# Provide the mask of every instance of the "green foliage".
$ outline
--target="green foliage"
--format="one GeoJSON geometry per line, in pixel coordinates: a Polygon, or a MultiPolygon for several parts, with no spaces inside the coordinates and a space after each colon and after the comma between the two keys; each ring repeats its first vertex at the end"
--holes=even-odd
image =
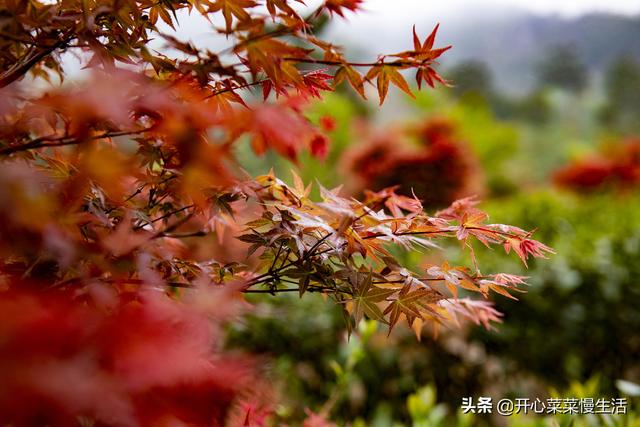
{"type": "MultiPolygon", "coordinates": [[[[637,427],[640,423],[640,411],[638,393],[628,392],[621,386],[616,394],[627,399],[626,414],[578,414],[574,415],[566,414],[541,415],[520,413],[515,413],[507,417],[494,413],[492,419],[482,418],[470,413],[465,414],[458,408],[435,402],[436,389],[431,385],[427,385],[418,390],[407,399],[413,427],[429,427],[444,426],[467,427],[473,425],[479,426],[492,425],[505,425],[511,427],[596,427],[602,426],[613,427],[637,427]]],[[[599,377],[593,377],[584,382],[572,382],[567,388],[560,391],[552,389],[547,392],[550,398],[574,398],[578,399],[587,398],[607,398],[607,391],[600,387],[599,377]]],[[[638,385],[630,384],[626,389],[637,389],[638,385]]]]}
{"type": "Polygon", "coordinates": [[[304,418],[304,408],[320,408],[329,398],[335,385],[335,376],[331,367],[332,361],[340,357],[339,348],[343,338],[344,320],[337,305],[329,308],[319,295],[310,295],[301,299],[296,295],[281,295],[268,301],[255,295],[250,301],[256,304],[255,309],[240,322],[233,325],[228,334],[228,345],[235,348],[240,347],[255,354],[273,357],[270,376],[282,398],[277,412],[283,419],[292,420],[304,418]]]}
{"type": "MultiPolygon", "coordinates": [[[[460,397],[479,389],[477,366],[465,365],[462,356],[453,354],[444,348],[442,341],[423,336],[423,342],[416,342],[415,337],[406,329],[397,329],[388,337],[385,329],[373,321],[363,320],[354,334],[346,342],[342,316],[337,306],[327,310],[328,306],[319,295],[309,295],[299,301],[297,295],[281,295],[282,299],[251,299],[257,303],[256,309],[231,331],[229,344],[273,359],[273,379],[283,398],[279,411],[284,421],[293,422],[303,417],[305,408],[330,408],[331,419],[343,426],[352,421],[354,426],[373,426],[386,427],[397,424],[408,426],[413,419],[418,424],[423,415],[442,402],[448,402],[450,409],[459,403],[460,397]],[[409,398],[426,384],[434,384],[438,390],[436,403],[433,394],[423,393],[409,398]]],[[[438,419],[445,422],[439,414],[438,419]]]]}
{"type": "Polygon", "coordinates": [[[542,89],[538,89],[518,98],[514,98],[503,96],[496,96],[493,105],[496,115],[501,118],[513,120],[518,120],[535,125],[542,125],[546,124],[552,119],[553,111],[551,102],[546,91],[542,89]]]}
{"type": "MultiPolygon", "coordinates": [[[[498,307],[505,312],[506,323],[500,326],[498,334],[475,334],[485,342],[490,353],[516,361],[519,370],[532,373],[553,384],[564,385],[573,380],[581,381],[597,373],[601,373],[604,390],[613,390],[613,381],[640,367],[636,356],[640,351],[640,344],[637,333],[640,328],[640,286],[637,280],[640,275],[640,198],[635,196],[623,197],[605,195],[583,198],[550,192],[539,192],[493,203],[486,206],[495,221],[505,217],[517,219],[523,224],[538,223],[545,240],[551,242],[557,250],[557,255],[547,264],[532,263],[529,270],[521,273],[531,277],[531,286],[516,307],[510,300],[498,300],[498,307]],[[529,351],[521,351],[524,345],[529,351]]],[[[512,262],[493,258],[489,265],[505,267],[512,262]]]]}
{"type": "Polygon", "coordinates": [[[486,99],[493,95],[494,91],[491,72],[486,63],[479,61],[466,61],[458,64],[448,69],[446,73],[447,79],[453,82],[452,93],[458,97],[471,94],[480,96],[486,99]]]}
{"type": "Polygon", "coordinates": [[[628,57],[622,57],[610,65],[607,71],[604,84],[606,93],[606,102],[601,111],[601,118],[605,124],[622,133],[630,133],[640,131],[640,127],[637,119],[640,114],[640,64],[632,58],[628,57]]]}
{"type": "Polygon", "coordinates": [[[588,76],[586,67],[583,63],[575,47],[561,45],[553,48],[548,51],[538,67],[538,81],[541,86],[549,85],[558,87],[567,91],[577,93],[582,91],[588,83],[588,76]]]}
{"type": "Polygon", "coordinates": [[[407,405],[412,423],[412,427],[436,427],[448,425],[452,425],[451,418],[455,420],[454,424],[458,427],[470,427],[473,422],[473,414],[461,414],[451,413],[446,404],[441,403],[437,403],[435,387],[428,385],[421,388],[407,398],[407,405]]]}

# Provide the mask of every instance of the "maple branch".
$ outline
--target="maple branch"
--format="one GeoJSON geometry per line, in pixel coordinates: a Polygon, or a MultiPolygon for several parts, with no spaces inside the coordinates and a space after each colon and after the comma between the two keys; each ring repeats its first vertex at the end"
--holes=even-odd
{"type": "Polygon", "coordinates": [[[248,38],[236,44],[216,53],[216,55],[220,56],[226,54],[234,52],[238,49],[248,45],[254,42],[274,37],[278,37],[284,35],[294,33],[292,32],[296,31],[290,28],[284,27],[270,32],[261,34],[254,37],[248,38]]]}
{"type": "MultiPolygon", "coordinates": [[[[228,53],[234,52],[238,49],[254,42],[269,38],[273,38],[295,33],[300,29],[285,26],[281,24],[280,27],[272,31],[255,36],[244,40],[217,53],[218,56],[228,53]]],[[[309,26],[313,20],[317,18],[324,8],[324,5],[321,5],[308,15],[303,21],[304,26],[309,26]]]]}
{"type": "Polygon", "coordinates": [[[181,238],[196,237],[202,237],[207,235],[208,233],[206,231],[202,230],[195,230],[197,231],[177,233],[179,232],[172,233],[170,232],[163,232],[161,236],[158,237],[161,237],[181,238]]]}
{"type": "MultiPolygon", "coordinates": [[[[165,237],[172,237],[174,231],[187,222],[195,215],[195,211],[193,211],[188,214],[174,223],[166,227],[165,229],[158,232],[151,238],[154,239],[165,237]]],[[[196,234],[202,235],[203,231],[199,230],[196,234]]],[[[182,233],[176,233],[178,236],[182,233]]],[[[189,236],[182,236],[185,237],[191,237],[189,236]]],[[[194,236],[193,234],[190,236],[194,236]]]]}
{"type": "MultiPolygon", "coordinates": [[[[333,66],[342,66],[347,65],[357,67],[370,67],[383,65],[387,66],[400,67],[415,66],[415,62],[396,61],[391,63],[379,62],[371,62],[365,63],[349,62],[296,58],[283,58],[283,60],[294,62],[314,64],[333,66]]],[[[253,82],[228,88],[220,89],[206,96],[205,99],[217,96],[224,93],[232,92],[232,91],[245,89],[265,83],[271,80],[270,78],[265,78],[253,82]]],[[[303,74],[303,76],[315,72],[315,70],[303,74]]]]}
{"type": "MultiPolygon", "coordinates": [[[[159,217],[147,222],[134,227],[132,230],[137,231],[144,228],[145,226],[150,225],[157,222],[172,216],[176,214],[191,208],[195,206],[196,205],[191,204],[175,210],[169,212],[159,217]]],[[[169,230],[164,230],[161,232],[165,232],[169,230]]]]}
{"type": "Polygon", "coordinates": [[[317,241],[305,254],[302,259],[303,260],[307,260],[320,245],[328,238],[334,234],[335,233],[327,233],[327,234],[317,241]]]}
{"type": "MultiPolygon", "coordinates": [[[[475,230],[480,231],[497,234],[502,236],[505,237],[514,238],[518,239],[526,236],[521,236],[517,234],[489,228],[481,227],[477,227],[473,226],[475,227],[465,227],[466,229],[471,230],[475,230]]],[[[532,235],[530,231],[527,235],[528,236],[532,235]]]]}
{"type": "MultiPolygon", "coordinates": [[[[246,289],[242,290],[243,293],[254,294],[272,294],[286,292],[300,292],[300,288],[287,288],[279,289],[275,288],[273,289],[246,289]]],[[[336,291],[334,288],[326,287],[312,287],[310,286],[304,291],[309,292],[315,292],[328,293],[336,291]]]]}
{"type": "MultiPolygon", "coordinates": [[[[241,290],[242,293],[253,294],[270,294],[292,292],[299,292],[299,288],[283,288],[281,289],[245,289],[241,290]]],[[[105,283],[119,285],[131,284],[136,285],[142,285],[148,283],[141,279],[116,279],[102,278],[98,281],[105,283]]],[[[74,277],[54,284],[50,287],[57,288],[64,286],[82,283],[86,279],[79,277],[74,277]]],[[[184,282],[170,281],[164,283],[168,286],[178,288],[190,289],[196,287],[193,284],[184,282]]],[[[326,287],[312,286],[307,289],[308,292],[320,292],[325,293],[334,291],[334,289],[326,287]]]]}
{"type": "MultiPolygon", "coordinates": [[[[399,279],[395,280],[383,280],[373,281],[370,283],[375,284],[394,284],[405,283],[407,279],[399,279]]],[[[443,277],[437,278],[428,278],[415,277],[411,278],[420,281],[445,281],[447,280],[443,277]]]]}
{"type": "MultiPolygon", "coordinates": [[[[152,184],[148,183],[144,183],[136,189],[136,191],[131,194],[120,203],[124,204],[128,202],[138,195],[142,193],[142,192],[147,186],[152,184]]],[[[157,185],[163,184],[171,180],[176,178],[176,175],[170,175],[170,176],[160,181],[157,185]]],[[[118,205],[115,205],[104,211],[105,214],[108,215],[119,207],[118,205]]]]}
{"type": "Polygon", "coordinates": [[[283,245],[280,245],[278,252],[270,268],[267,272],[255,277],[247,283],[247,288],[254,286],[258,284],[271,282],[277,280],[281,280],[279,276],[286,274],[286,269],[292,266],[308,260],[312,256],[316,256],[334,250],[334,248],[330,248],[326,250],[315,253],[315,252],[325,240],[334,233],[329,233],[320,239],[308,250],[304,254],[301,258],[291,261],[287,263],[289,252],[284,258],[282,265],[274,270],[274,267],[283,245]]]}
{"type": "MultiPolygon", "coordinates": [[[[402,232],[398,232],[392,233],[393,236],[398,237],[408,235],[423,235],[440,234],[445,235],[447,232],[439,230],[433,231],[420,231],[402,232]]],[[[360,237],[365,240],[377,238],[382,237],[389,237],[389,235],[384,233],[377,233],[369,235],[360,237]]]]}
{"type": "Polygon", "coordinates": [[[32,54],[28,54],[15,64],[12,68],[8,70],[0,76],[0,88],[4,88],[25,75],[32,67],[55,51],[57,49],[65,45],[75,37],[71,37],[67,36],[50,46],[44,47],[39,51],[32,54]]]}
{"type": "Polygon", "coordinates": [[[279,257],[282,249],[284,245],[284,241],[279,245],[278,250],[270,267],[268,271],[272,272],[279,257]]]}
{"type": "MultiPolygon", "coordinates": [[[[272,80],[269,78],[265,78],[263,79],[257,80],[253,82],[240,85],[233,87],[228,88],[220,89],[206,96],[205,99],[209,99],[209,98],[217,96],[224,93],[232,92],[236,90],[240,90],[245,89],[265,83],[272,80]]],[[[304,73],[300,73],[304,76],[311,74],[315,72],[315,71],[311,71],[304,73]]]]}
{"type": "Polygon", "coordinates": [[[327,60],[308,58],[285,57],[281,60],[293,62],[324,65],[331,66],[344,66],[346,65],[354,67],[370,67],[381,66],[404,67],[423,65],[432,61],[426,60],[419,63],[415,61],[403,61],[397,60],[393,62],[375,61],[377,62],[353,62],[345,61],[327,60]]]}
{"type": "MultiPolygon", "coordinates": [[[[447,281],[447,278],[443,277],[413,277],[413,279],[420,281],[436,282],[441,281],[447,281]]],[[[399,279],[397,280],[386,280],[372,281],[371,284],[391,284],[404,283],[407,279],[399,279]]],[[[469,275],[468,278],[474,280],[491,279],[491,276],[477,275],[469,275]]]]}
{"type": "Polygon", "coordinates": [[[42,48],[48,48],[49,46],[38,43],[32,40],[31,40],[24,38],[2,31],[0,31],[0,38],[10,40],[19,43],[21,43],[42,48]]]}
{"type": "MultiPolygon", "coordinates": [[[[484,232],[491,233],[511,238],[518,239],[522,238],[527,236],[521,236],[517,234],[489,228],[481,227],[464,227],[465,229],[470,230],[482,231],[484,232]]],[[[437,230],[435,231],[422,231],[400,232],[393,233],[393,236],[418,235],[423,235],[438,234],[445,235],[451,231],[445,231],[437,230]]],[[[388,237],[388,234],[380,233],[376,233],[371,235],[366,236],[362,236],[362,239],[371,239],[381,237],[388,237]]]]}
{"type": "Polygon", "coordinates": [[[259,80],[249,83],[243,85],[239,85],[235,87],[220,89],[206,96],[205,99],[209,99],[209,98],[217,96],[224,93],[232,92],[236,90],[240,90],[245,89],[262,84],[270,80],[268,77],[264,79],[259,80]]]}
{"type": "Polygon", "coordinates": [[[72,136],[58,137],[43,137],[37,138],[25,144],[15,146],[11,146],[0,149],[0,155],[10,155],[19,152],[36,149],[51,147],[60,147],[70,145],[75,145],[80,144],[86,141],[123,136],[140,134],[151,130],[151,127],[137,130],[118,131],[108,132],[80,139],[72,136]]]}
{"type": "MultiPolygon", "coordinates": [[[[99,281],[104,283],[113,284],[128,284],[141,285],[147,283],[141,279],[120,279],[100,278],[99,281]]],[[[90,282],[91,278],[74,277],[53,284],[50,288],[59,288],[63,286],[71,285],[75,284],[79,284],[86,280],[90,282]]],[[[188,283],[180,282],[172,282],[164,282],[169,286],[183,288],[192,288],[195,286],[188,283]]]]}

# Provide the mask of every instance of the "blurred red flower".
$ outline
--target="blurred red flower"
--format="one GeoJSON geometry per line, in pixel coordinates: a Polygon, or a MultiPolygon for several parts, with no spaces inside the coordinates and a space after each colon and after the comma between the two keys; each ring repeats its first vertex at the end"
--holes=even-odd
{"type": "Polygon", "coordinates": [[[554,175],[554,181],[560,186],[578,191],[591,191],[609,188],[625,189],[637,186],[640,182],[640,139],[629,139],[589,157],[574,161],[556,171],[554,175]]]}
{"type": "Polygon", "coordinates": [[[483,186],[478,163],[466,145],[457,139],[455,125],[447,119],[433,118],[414,128],[402,129],[398,132],[378,135],[346,152],[343,161],[343,166],[351,177],[357,192],[367,188],[375,190],[396,186],[399,194],[416,197],[422,201],[425,208],[439,208],[447,206],[457,199],[483,193],[483,186]],[[412,137],[418,143],[413,146],[406,140],[412,137]]]}

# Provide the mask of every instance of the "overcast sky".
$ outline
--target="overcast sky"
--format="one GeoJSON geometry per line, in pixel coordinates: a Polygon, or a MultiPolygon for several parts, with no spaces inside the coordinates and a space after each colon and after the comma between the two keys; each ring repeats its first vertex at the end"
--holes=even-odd
{"type": "MultiPolygon", "coordinates": [[[[630,15],[640,14],[640,0],[365,0],[362,11],[356,14],[346,14],[346,19],[334,18],[328,35],[339,43],[348,44],[373,52],[390,51],[406,48],[411,26],[415,23],[419,34],[426,35],[437,22],[442,24],[438,40],[447,40],[451,31],[461,23],[468,30],[485,19],[493,21],[497,18],[512,19],[517,11],[546,15],[555,15],[570,19],[585,14],[597,12],[630,15]],[[400,38],[399,31],[407,34],[407,38],[400,38]]],[[[320,0],[311,0],[306,2],[310,7],[318,4],[320,0]]]]}
{"type": "Polygon", "coordinates": [[[547,15],[558,15],[570,18],[593,12],[604,12],[629,15],[640,14],[640,0],[365,0],[362,12],[355,15],[347,15],[347,21],[338,19],[333,24],[339,34],[347,34],[373,28],[385,28],[392,24],[397,28],[403,28],[407,25],[418,24],[432,24],[438,22],[453,24],[458,20],[470,20],[481,19],[484,15],[493,16],[518,10],[527,11],[547,15]]]}
{"type": "MultiPolygon", "coordinates": [[[[592,12],[604,12],[629,15],[640,14],[640,0],[365,0],[361,11],[356,14],[346,12],[346,20],[336,16],[332,23],[333,34],[348,38],[358,38],[361,33],[367,33],[367,37],[371,38],[371,30],[376,28],[380,30],[371,41],[375,43],[389,31],[417,24],[421,33],[430,30],[435,23],[440,22],[445,26],[453,26],[458,20],[481,20],[483,16],[497,17],[501,14],[507,14],[518,10],[547,15],[558,15],[569,18],[592,12]]],[[[210,24],[203,19],[193,16],[182,21],[178,33],[197,42],[202,37],[208,38],[211,34],[210,24]]],[[[305,0],[306,6],[297,5],[301,12],[314,10],[323,0],[305,0]]],[[[222,17],[213,22],[222,27],[222,17]]]]}
{"type": "Polygon", "coordinates": [[[464,12],[465,9],[472,8],[476,10],[485,6],[493,9],[500,8],[518,8],[543,13],[554,13],[569,16],[573,16],[596,11],[631,14],[640,12],[640,1],[636,0],[366,0],[364,4],[366,9],[375,14],[380,13],[409,17],[417,15],[426,15],[455,12],[464,12]]]}
{"type": "MultiPolygon", "coordinates": [[[[383,41],[385,33],[416,24],[420,33],[430,30],[435,23],[440,22],[445,27],[452,27],[459,21],[480,20],[485,16],[494,18],[502,14],[508,14],[518,10],[547,15],[558,15],[569,18],[592,12],[604,12],[620,14],[640,14],[640,0],[364,0],[363,10],[356,14],[346,13],[346,19],[336,18],[332,23],[332,34],[340,39],[359,39],[362,33],[366,33],[372,44],[383,41]],[[380,29],[372,40],[372,29],[380,29]]],[[[210,25],[203,19],[192,18],[182,23],[178,33],[195,41],[202,38],[208,39],[211,32],[210,25]]],[[[314,10],[323,0],[305,0],[307,7],[299,6],[301,10],[314,10]]]]}

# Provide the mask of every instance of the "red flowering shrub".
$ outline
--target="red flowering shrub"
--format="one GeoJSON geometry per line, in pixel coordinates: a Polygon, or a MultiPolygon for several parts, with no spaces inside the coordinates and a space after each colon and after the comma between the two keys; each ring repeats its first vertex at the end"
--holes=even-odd
{"type": "Polygon", "coordinates": [[[481,194],[483,190],[481,176],[477,162],[467,146],[456,138],[454,124],[445,119],[436,118],[414,128],[402,130],[400,135],[388,133],[382,136],[376,136],[370,141],[355,147],[346,153],[343,164],[349,174],[355,178],[357,191],[368,189],[380,190],[387,187],[397,186],[397,193],[409,196],[416,195],[426,208],[438,208],[446,206],[460,198],[481,194]],[[417,141],[414,147],[402,138],[412,137],[417,141]]]}
{"type": "Polygon", "coordinates": [[[628,189],[640,185],[640,139],[629,139],[599,153],[571,163],[556,171],[554,179],[558,185],[578,191],[591,191],[609,188],[616,189],[628,189]]]}

